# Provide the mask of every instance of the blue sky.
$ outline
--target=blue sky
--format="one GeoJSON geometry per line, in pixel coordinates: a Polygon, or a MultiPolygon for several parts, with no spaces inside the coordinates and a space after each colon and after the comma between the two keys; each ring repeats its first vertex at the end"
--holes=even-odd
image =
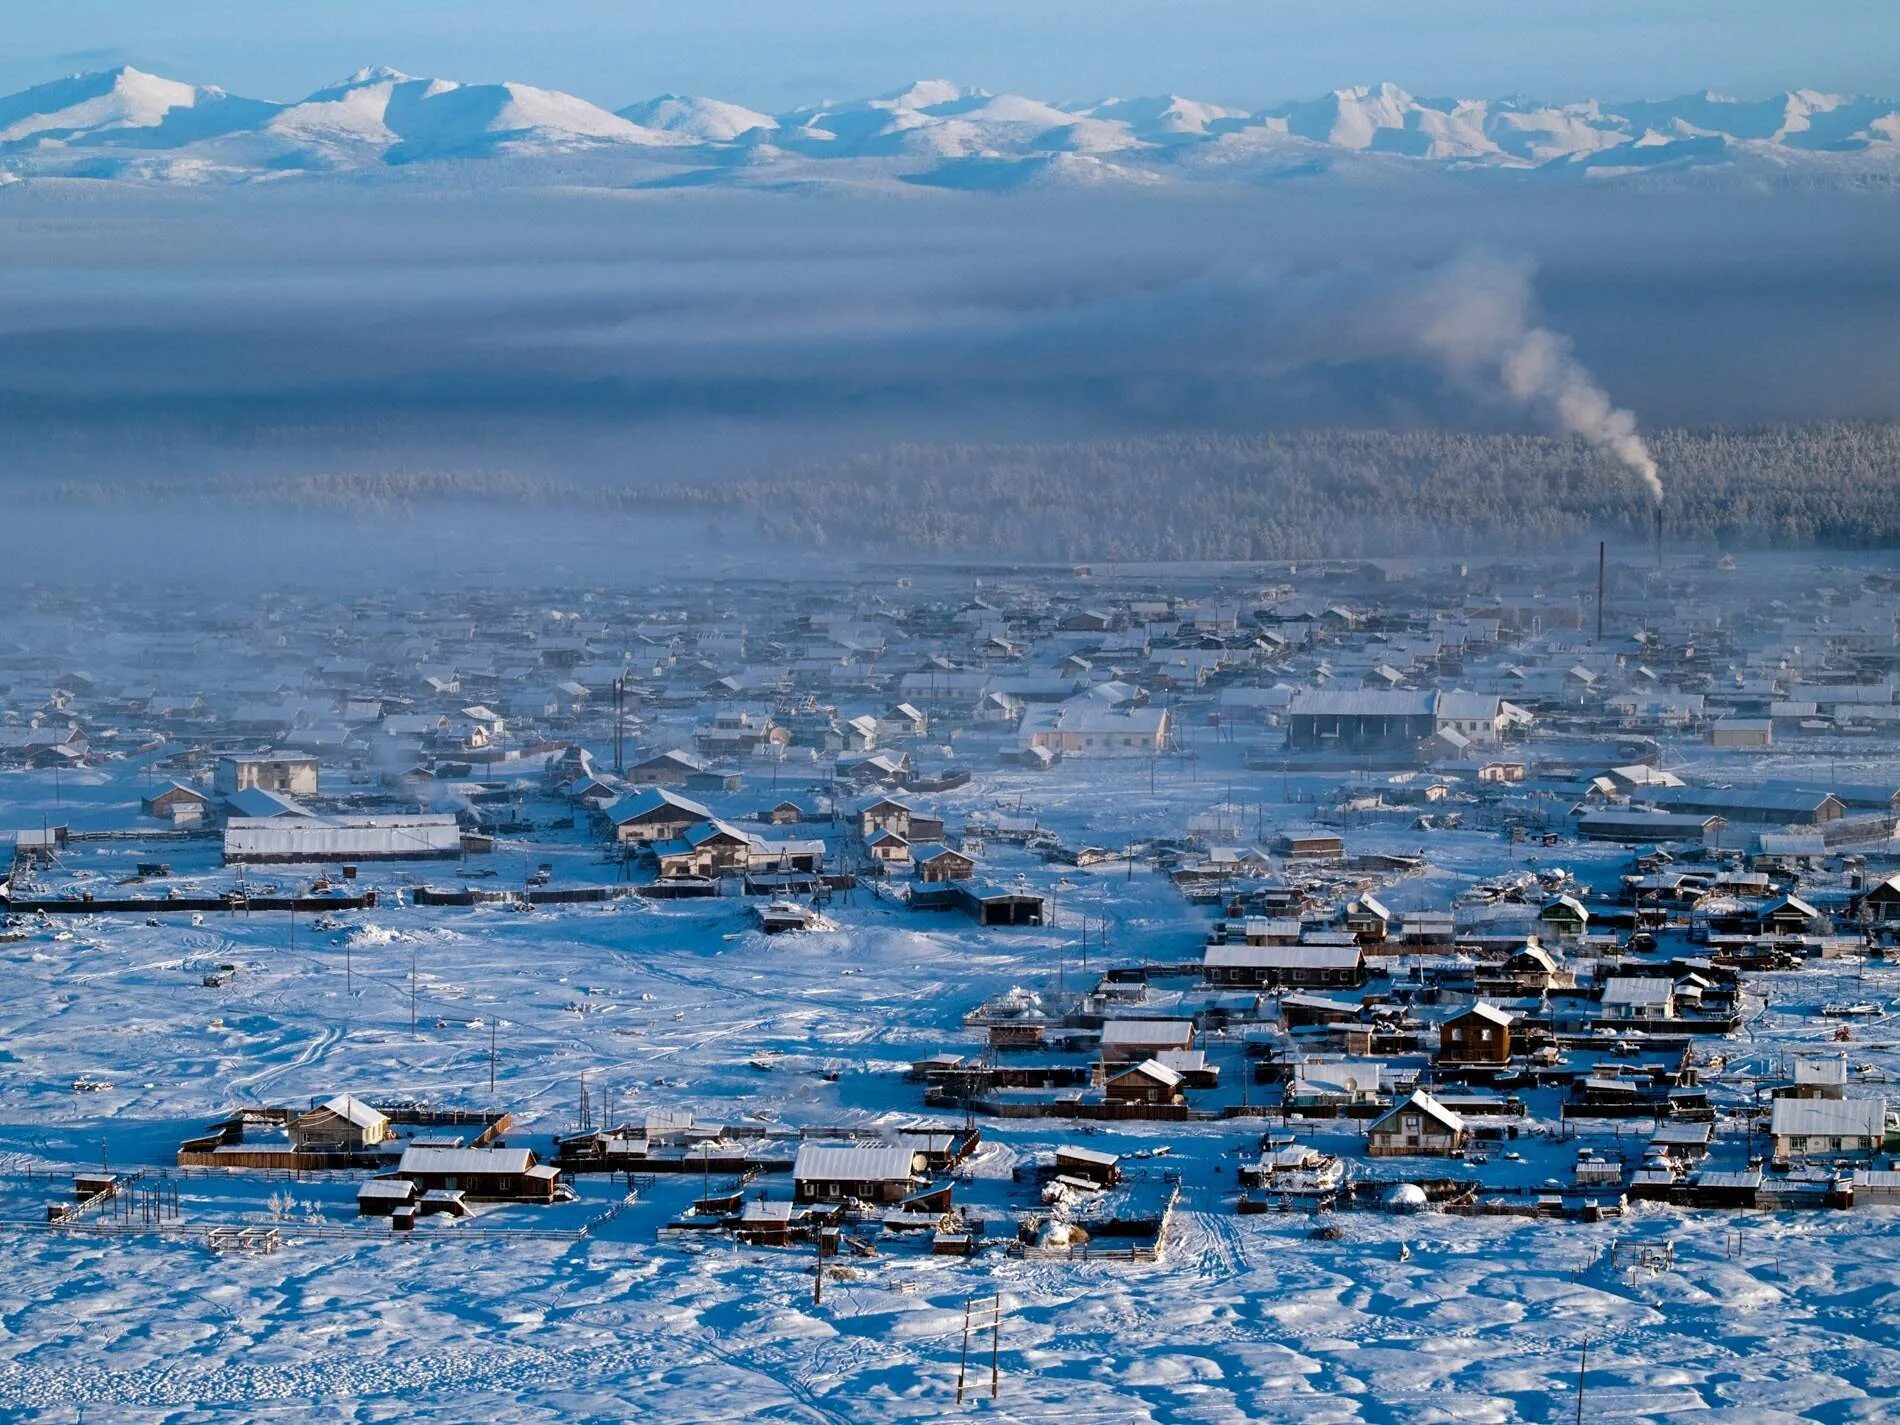
{"type": "Polygon", "coordinates": [[[1062,100],[1169,91],[1247,106],[1312,95],[1348,83],[1390,79],[1424,95],[1526,93],[1549,97],[1635,98],[1714,88],[1751,96],[1799,85],[1890,94],[1900,92],[1900,0],[537,0],[44,0],[11,6],[0,64],[0,92],[74,72],[125,63],[263,98],[293,99],[368,62],[463,80],[521,79],[617,106],[664,91],[707,94],[764,108],[883,91],[926,75],[1062,100]]]}

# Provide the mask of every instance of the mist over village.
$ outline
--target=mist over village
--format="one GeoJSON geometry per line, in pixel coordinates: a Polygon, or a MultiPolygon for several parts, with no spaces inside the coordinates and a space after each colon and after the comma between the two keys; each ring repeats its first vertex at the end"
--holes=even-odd
{"type": "Polygon", "coordinates": [[[1472,0],[1196,5],[567,0],[532,14],[498,0],[293,9],[134,2],[10,15],[0,56],[0,1085],[0,1221],[14,1284],[0,1327],[0,1418],[55,1421],[1275,1421],[1882,1421],[1900,1411],[1900,563],[1900,16],[1873,0],[1604,2],[1581,14],[1472,0]]]}

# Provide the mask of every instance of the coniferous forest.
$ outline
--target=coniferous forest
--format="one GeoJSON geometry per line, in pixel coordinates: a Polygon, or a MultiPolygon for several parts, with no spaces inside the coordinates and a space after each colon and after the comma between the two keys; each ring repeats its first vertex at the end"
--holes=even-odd
{"type": "MultiPolygon", "coordinates": [[[[1034,559],[1281,559],[1405,552],[1523,551],[1582,537],[1647,539],[1654,509],[1636,480],[1614,460],[1566,437],[1436,431],[1312,430],[1257,435],[1193,434],[1042,445],[905,445],[831,464],[736,480],[699,480],[675,474],[583,483],[499,471],[363,472],[188,484],[69,482],[37,491],[37,498],[82,503],[179,499],[385,513],[449,502],[530,506],[588,514],[680,513],[725,526],[736,520],[765,540],[797,546],[928,555],[996,555],[1034,559]]],[[[1650,436],[1667,491],[1665,511],[1670,542],[1685,546],[1882,548],[1900,544],[1900,425],[1833,423],[1748,430],[1662,430],[1650,436]]]]}

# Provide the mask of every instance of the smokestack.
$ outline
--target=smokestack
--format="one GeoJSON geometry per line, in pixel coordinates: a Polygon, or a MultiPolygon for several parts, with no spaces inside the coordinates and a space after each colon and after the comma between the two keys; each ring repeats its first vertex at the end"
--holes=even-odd
{"type": "Polygon", "coordinates": [[[1605,587],[1606,541],[1600,541],[1597,588],[1596,627],[1596,640],[1601,643],[1604,636],[1604,609],[1605,587]]]}
{"type": "Polygon", "coordinates": [[[1663,563],[1663,508],[1659,501],[1655,508],[1654,522],[1655,526],[1656,565],[1658,574],[1662,571],[1663,563]]]}

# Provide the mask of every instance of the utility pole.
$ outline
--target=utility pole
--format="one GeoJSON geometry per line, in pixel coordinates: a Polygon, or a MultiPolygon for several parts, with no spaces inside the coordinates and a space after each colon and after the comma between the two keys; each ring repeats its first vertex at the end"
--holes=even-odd
{"type": "Polygon", "coordinates": [[[496,1090],[497,1038],[497,1023],[491,1016],[490,1025],[490,1095],[492,1100],[496,1090]]]}
{"type": "Polygon", "coordinates": [[[1585,1373],[1587,1369],[1588,1339],[1586,1335],[1582,1343],[1576,1398],[1576,1425],[1583,1425],[1584,1413],[1585,1373]]]}
{"type": "Polygon", "coordinates": [[[416,952],[412,948],[411,963],[411,1028],[412,1038],[417,1037],[417,973],[416,952]]]}
{"type": "Polygon", "coordinates": [[[998,1397],[1000,1386],[999,1364],[1000,1342],[1000,1292],[993,1299],[992,1350],[992,1384],[991,1394],[993,1401],[998,1397]]]}
{"type": "Polygon", "coordinates": [[[618,774],[624,771],[623,746],[624,713],[625,701],[625,673],[614,680],[614,770],[618,774]]]}
{"type": "Polygon", "coordinates": [[[963,1336],[956,1390],[956,1404],[963,1404],[971,1320],[971,1299],[966,1297],[963,1336]]]}

